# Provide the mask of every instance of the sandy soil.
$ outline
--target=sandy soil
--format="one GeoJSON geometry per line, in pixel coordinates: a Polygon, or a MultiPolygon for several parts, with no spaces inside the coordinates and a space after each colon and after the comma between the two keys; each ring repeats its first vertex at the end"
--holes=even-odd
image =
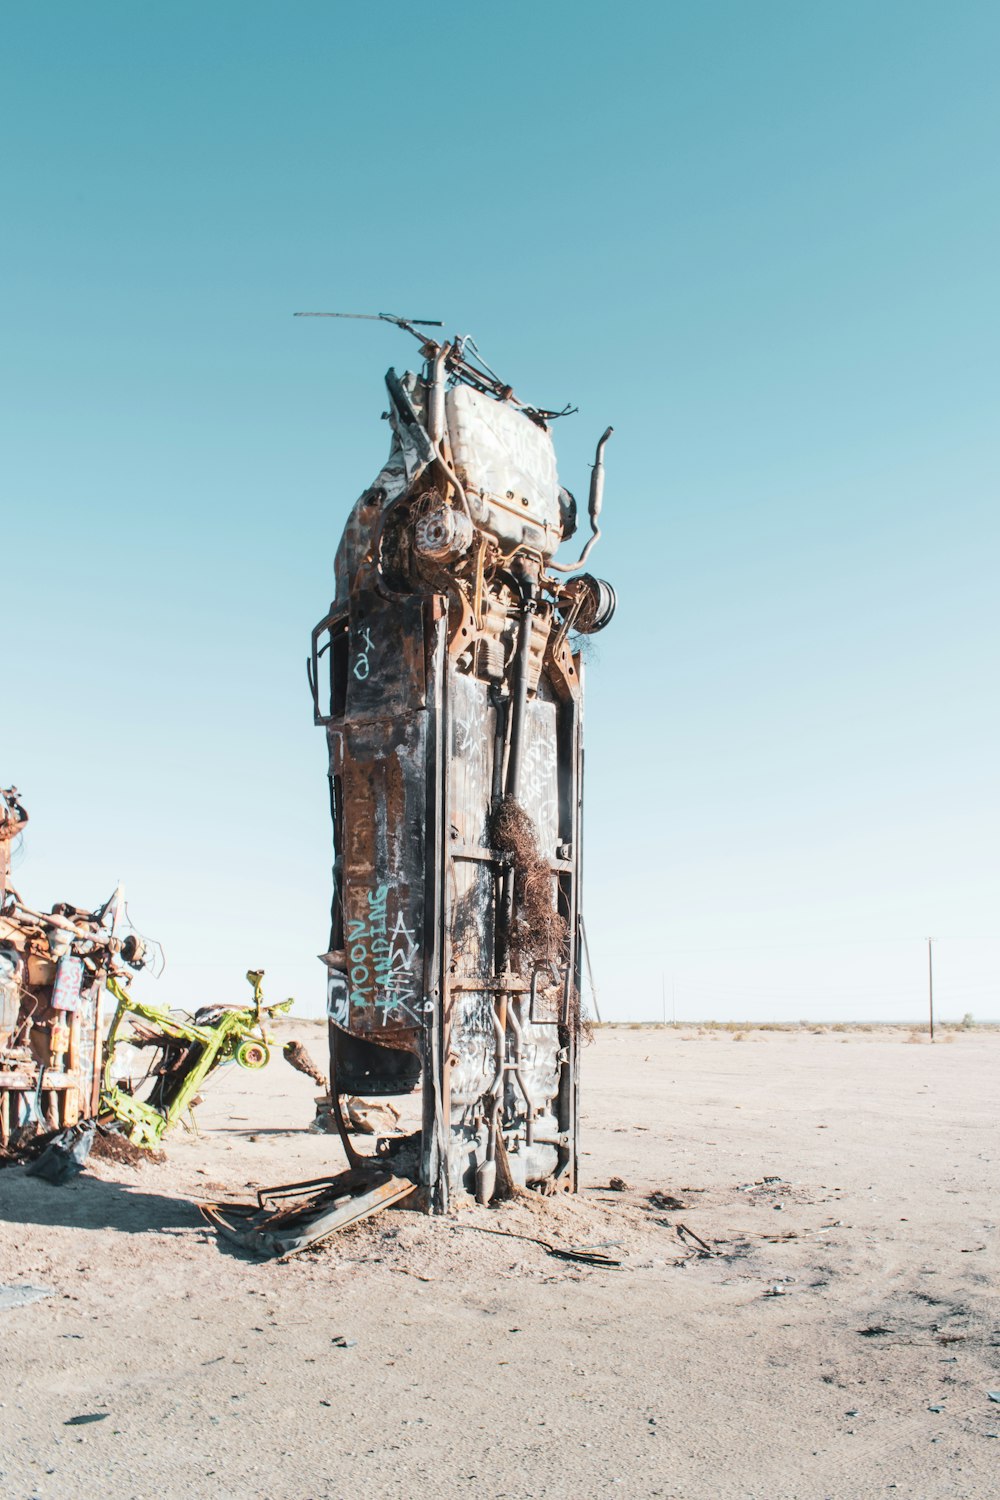
{"type": "MultiPolygon", "coordinates": [[[[9,1498],[167,1500],[202,1496],[302,1500],[350,1497],[674,1497],[680,1500],[855,1500],[859,1497],[995,1497],[1000,1490],[1000,1374],[996,1104],[1000,1033],[964,1032],[931,1046],[898,1032],[707,1032],[605,1029],[585,1055],[584,1190],[579,1199],[464,1210],[444,1221],[397,1209],[286,1265],[257,1264],[221,1247],[190,1205],[193,1197],[246,1197],[249,1186],[316,1176],[343,1165],[336,1141],[307,1132],[315,1088],[278,1058],[259,1076],[227,1068],[201,1108],[201,1136],[172,1138],[166,1164],[135,1169],[103,1163],[61,1189],[10,1169],[0,1173],[0,1281],[51,1286],[54,1297],[0,1313],[0,1489],[9,1498]],[[568,1245],[613,1242],[621,1270],[562,1262],[517,1233],[568,1245]],[[688,1229],[715,1252],[702,1255],[688,1229]]],[[[302,1022],[291,1029],[322,1059],[320,1029],[302,1022]]]]}

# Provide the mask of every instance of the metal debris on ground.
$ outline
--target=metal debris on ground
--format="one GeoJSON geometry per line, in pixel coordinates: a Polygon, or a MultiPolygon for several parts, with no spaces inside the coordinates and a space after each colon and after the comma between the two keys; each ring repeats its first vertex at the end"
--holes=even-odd
{"type": "Polygon", "coordinates": [[[91,1152],[96,1126],[93,1120],[56,1133],[48,1142],[43,1151],[26,1168],[27,1174],[40,1177],[54,1185],[61,1185],[81,1172],[91,1152]]]}
{"type": "Polygon", "coordinates": [[[578,1056],[581,1039],[582,638],[607,626],[616,605],[611,585],[581,571],[599,537],[608,428],[597,444],[589,490],[589,538],[575,562],[556,562],[556,551],[577,529],[577,503],[558,478],[550,425],[562,414],[527,404],[491,371],[468,336],[438,342],[411,320],[379,315],[419,340],[420,373],[386,374],[390,451],[382,471],[353,507],[336,553],[336,597],[313,632],[308,669],[315,721],[327,733],[335,886],[326,964],[331,1083],[318,1126],[337,1125],[350,1161],[359,1162],[339,1098],[421,1094],[422,1126],[416,1171],[428,1209],[444,1213],[454,1195],[473,1194],[483,1204],[515,1189],[576,1191],[578,1163],[578,1056]]]}
{"type": "MultiPolygon", "coordinates": [[[[136,1146],[124,1136],[114,1120],[109,1124],[91,1120],[82,1123],[82,1128],[89,1130],[94,1127],[87,1161],[102,1160],[132,1167],[163,1163],[167,1160],[165,1152],[149,1147],[136,1146]]],[[[64,1135],[64,1131],[51,1131],[22,1139],[18,1145],[0,1150],[0,1168],[28,1164],[38,1160],[53,1142],[64,1135]]]]}
{"type": "Polygon", "coordinates": [[[202,1215],[219,1235],[242,1248],[262,1256],[285,1259],[315,1245],[332,1234],[379,1211],[400,1203],[417,1191],[412,1179],[398,1177],[381,1164],[350,1169],[336,1176],[260,1189],[256,1205],[208,1203],[198,1204],[202,1215]]]}
{"type": "Polygon", "coordinates": [[[555,1258],[606,1268],[621,1268],[622,1260],[606,1255],[601,1248],[584,1246],[578,1247],[557,1245],[542,1237],[513,1231],[496,1229],[485,1226],[461,1222],[452,1225],[453,1228],[518,1240],[538,1245],[555,1258]]]}
{"type": "Polygon", "coordinates": [[[657,1209],[674,1211],[686,1208],[687,1204],[678,1198],[668,1193],[658,1190],[648,1195],[648,1201],[651,1206],[657,1209]]]}
{"type": "Polygon", "coordinates": [[[679,1238],[684,1242],[691,1241],[691,1246],[700,1256],[713,1257],[718,1253],[700,1237],[683,1224],[678,1223],[673,1226],[679,1238]]]}

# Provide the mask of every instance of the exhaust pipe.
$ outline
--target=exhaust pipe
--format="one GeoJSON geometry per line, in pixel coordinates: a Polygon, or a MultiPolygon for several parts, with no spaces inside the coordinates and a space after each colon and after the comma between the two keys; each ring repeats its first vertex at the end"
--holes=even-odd
{"type": "Polygon", "coordinates": [[[573,573],[584,565],[593,546],[600,537],[601,533],[598,522],[603,500],[605,470],[603,457],[604,449],[614,430],[610,425],[603,434],[598,443],[591,475],[588,510],[592,533],[578,561],[573,564],[561,564],[551,561],[546,565],[552,571],[562,573],[573,573]]]}

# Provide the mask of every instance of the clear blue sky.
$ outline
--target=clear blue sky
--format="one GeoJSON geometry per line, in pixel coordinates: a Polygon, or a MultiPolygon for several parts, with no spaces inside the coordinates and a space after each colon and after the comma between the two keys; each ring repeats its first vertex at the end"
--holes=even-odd
{"type": "Polygon", "coordinates": [[[98,902],[121,874],[136,924],[163,940],[170,963],[155,993],[172,1005],[243,991],[246,966],[264,965],[273,994],[321,1006],[330,860],[323,734],[312,726],[303,664],[310,630],[332,596],[332,555],[348,508],[383,460],[382,372],[412,359],[414,345],[386,327],[293,320],[296,308],[400,311],[474,334],[492,364],[533,401],[581,408],[557,429],[562,479],[580,493],[596,435],[613,421],[598,571],[615,582],[621,608],[589,664],[586,915],[605,1015],[659,1016],[664,985],[680,1016],[913,1016],[923,1004],[925,935],[939,934],[942,1011],[998,1016],[998,349],[1000,9],[993,3],[512,4],[102,3],[7,7],[2,54],[3,675],[0,780],[19,784],[34,815],[15,876],[27,900],[98,902]]]}

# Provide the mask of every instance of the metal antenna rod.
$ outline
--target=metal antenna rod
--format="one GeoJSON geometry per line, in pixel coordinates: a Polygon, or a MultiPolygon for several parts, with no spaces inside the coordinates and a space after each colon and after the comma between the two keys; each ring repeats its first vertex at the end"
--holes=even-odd
{"type": "Polygon", "coordinates": [[[443,322],[439,320],[429,320],[407,319],[395,315],[382,313],[376,314],[358,314],[342,312],[312,311],[302,311],[292,314],[297,317],[314,317],[337,318],[383,321],[391,322],[404,328],[419,327],[444,327],[443,322]]]}
{"type": "Polygon", "coordinates": [[[389,322],[412,334],[422,346],[425,352],[439,350],[443,347],[447,350],[446,367],[450,375],[475,389],[491,394],[497,399],[511,402],[533,420],[542,424],[558,417],[573,414],[578,408],[567,405],[559,412],[531,406],[515,396],[512,389],[501,380],[483,358],[473,340],[467,335],[457,337],[454,345],[439,345],[431,338],[419,332],[420,327],[444,328],[442,320],[406,319],[393,314],[360,314],[332,311],[299,311],[292,315],[298,317],[323,318],[337,318],[389,322]],[[473,351],[474,364],[463,355],[466,346],[473,351]]]}

